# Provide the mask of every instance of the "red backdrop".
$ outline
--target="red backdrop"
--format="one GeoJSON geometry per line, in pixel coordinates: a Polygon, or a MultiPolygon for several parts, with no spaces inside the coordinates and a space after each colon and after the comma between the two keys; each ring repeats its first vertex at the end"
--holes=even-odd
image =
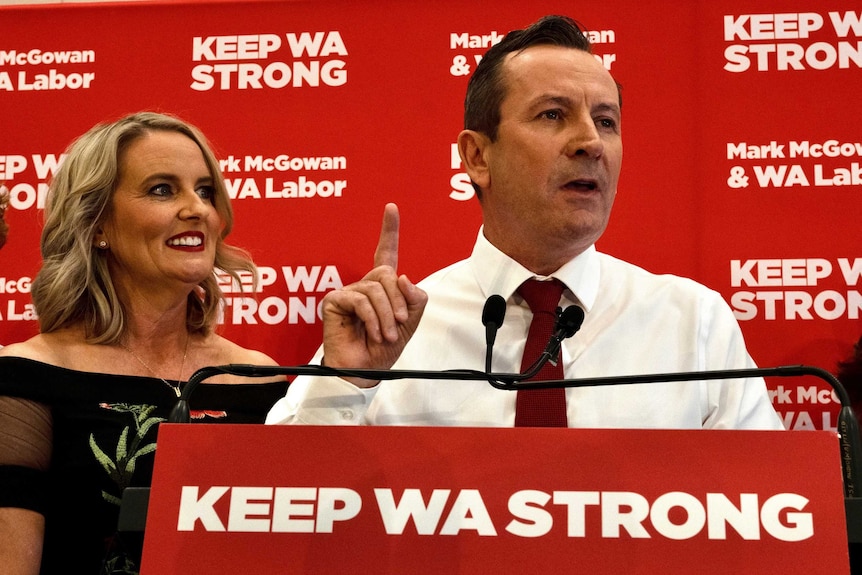
{"type": "MultiPolygon", "coordinates": [[[[674,0],[615,0],[572,7],[569,2],[499,0],[491,11],[454,1],[329,1],[148,3],[0,7],[0,180],[7,180],[12,191],[9,241],[0,252],[0,344],[27,338],[37,331],[28,286],[39,265],[38,241],[46,181],[69,141],[97,123],[146,108],[174,113],[198,125],[211,138],[235,196],[237,223],[231,241],[251,251],[267,284],[258,295],[234,290],[225,312],[224,333],[244,345],[260,348],[284,364],[306,363],[321,338],[316,308],[325,291],[360,278],[370,266],[383,205],[394,200],[402,210],[401,269],[415,280],[469,253],[481,215],[452,149],[462,122],[462,101],[469,74],[489,43],[549,12],[570,14],[595,33],[595,50],[623,87],[625,160],[615,212],[598,248],[654,271],[689,276],[721,292],[737,312],[752,355],[761,366],[806,363],[832,370],[860,335],[862,256],[858,228],[862,167],[862,117],[854,110],[862,85],[862,14],[851,0],[732,0],[678,3],[674,0]]],[[[824,383],[804,379],[768,381],[789,428],[832,428],[836,406],[824,383]]]]}

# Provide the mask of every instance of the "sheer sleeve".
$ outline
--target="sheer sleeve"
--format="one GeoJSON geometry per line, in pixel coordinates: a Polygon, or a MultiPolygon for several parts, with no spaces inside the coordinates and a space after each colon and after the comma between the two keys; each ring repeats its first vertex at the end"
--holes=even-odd
{"type": "Polygon", "coordinates": [[[43,404],[11,397],[0,397],[0,507],[16,507],[41,511],[45,503],[45,473],[49,467],[52,448],[52,423],[50,410],[43,404]]]}
{"type": "Polygon", "coordinates": [[[47,470],[50,461],[52,442],[52,427],[50,411],[45,405],[31,401],[9,397],[0,397],[0,465],[17,465],[31,467],[40,470],[47,470]]]}

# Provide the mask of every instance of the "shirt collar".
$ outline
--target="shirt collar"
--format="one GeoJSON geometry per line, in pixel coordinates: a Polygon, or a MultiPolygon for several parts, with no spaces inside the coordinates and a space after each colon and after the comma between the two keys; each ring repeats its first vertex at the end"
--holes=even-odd
{"type": "Polygon", "coordinates": [[[542,279],[553,276],[563,282],[572,293],[573,301],[577,301],[589,312],[597,299],[600,276],[600,263],[594,244],[548,276],[538,276],[495,247],[486,238],[481,227],[470,260],[477,280],[486,298],[494,294],[498,294],[508,300],[522,283],[528,279],[535,277],[542,279]]]}

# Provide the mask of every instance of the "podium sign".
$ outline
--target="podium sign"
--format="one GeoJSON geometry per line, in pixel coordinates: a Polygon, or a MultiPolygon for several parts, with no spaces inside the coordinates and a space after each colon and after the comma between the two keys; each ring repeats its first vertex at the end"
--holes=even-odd
{"type": "Polygon", "coordinates": [[[770,574],[850,573],[837,434],[825,431],[799,432],[389,427],[322,427],[200,424],[163,424],[160,431],[144,544],[142,574],[235,573],[276,574],[525,574],[543,573],[770,574]]]}

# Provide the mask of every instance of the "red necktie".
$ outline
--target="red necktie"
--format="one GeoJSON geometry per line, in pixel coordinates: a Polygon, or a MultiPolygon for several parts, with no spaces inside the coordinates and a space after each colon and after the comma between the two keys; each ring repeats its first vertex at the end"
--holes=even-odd
{"type": "MultiPolygon", "coordinates": [[[[533,313],[521,365],[522,372],[528,369],[542,354],[554,330],[556,313],[565,286],[558,280],[542,281],[533,279],[525,281],[518,289],[519,294],[524,298],[533,313]]],[[[565,389],[557,389],[517,390],[515,427],[567,427],[565,389]]],[[[555,366],[549,360],[531,380],[555,380],[564,378],[561,357],[555,366]]]]}

